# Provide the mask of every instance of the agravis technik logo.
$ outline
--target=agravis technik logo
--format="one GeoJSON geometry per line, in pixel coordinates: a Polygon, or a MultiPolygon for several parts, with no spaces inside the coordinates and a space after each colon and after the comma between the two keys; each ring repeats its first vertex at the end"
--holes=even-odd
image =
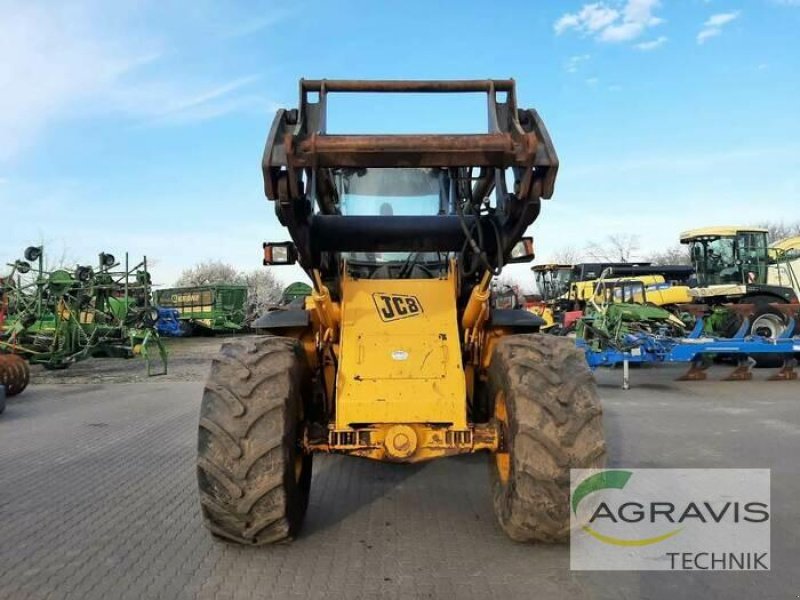
{"type": "Polygon", "coordinates": [[[572,525],[571,544],[571,564],[573,569],[640,570],[768,570],[770,521],[769,470],[751,469],[610,469],[606,470],[573,470],[570,505],[572,525]]]}

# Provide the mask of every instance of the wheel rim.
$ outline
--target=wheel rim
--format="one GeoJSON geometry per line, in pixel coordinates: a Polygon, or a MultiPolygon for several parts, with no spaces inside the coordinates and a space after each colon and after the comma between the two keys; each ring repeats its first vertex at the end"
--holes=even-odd
{"type": "Polygon", "coordinates": [[[775,338],[782,334],[786,329],[786,324],[782,318],[778,315],[772,314],[763,314],[754,320],[751,330],[753,334],[770,338],[775,338]]]}
{"type": "Polygon", "coordinates": [[[511,467],[510,454],[507,447],[508,415],[504,392],[500,391],[495,397],[494,408],[494,417],[500,426],[502,438],[505,446],[494,453],[495,463],[499,479],[504,485],[509,481],[511,467]]]}

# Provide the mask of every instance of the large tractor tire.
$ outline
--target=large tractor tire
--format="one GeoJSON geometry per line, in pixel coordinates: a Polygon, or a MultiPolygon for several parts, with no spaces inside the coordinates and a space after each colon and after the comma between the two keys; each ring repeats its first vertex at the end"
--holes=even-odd
{"type": "Polygon", "coordinates": [[[197,470],[201,507],[206,526],[217,536],[240,544],[257,545],[286,541],[295,536],[300,527],[307,507],[311,478],[312,457],[302,453],[299,443],[299,424],[303,417],[303,400],[309,385],[309,377],[301,345],[291,337],[252,337],[223,344],[219,354],[213,361],[203,395],[199,424],[197,470]]]}
{"type": "Polygon", "coordinates": [[[786,333],[790,320],[791,319],[775,308],[765,305],[760,305],[754,313],[751,328],[751,334],[762,335],[760,336],[775,338],[786,333]]]}
{"type": "Polygon", "coordinates": [[[504,432],[503,452],[496,453],[489,463],[495,513],[502,528],[514,541],[560,543],[568,540],[570,521],[569,504],[570,468],[601,468],[605,466],[606,450],[602,421],[602,411],[594,380],[583,354],[571,339],[539,334],[509,336],[500,341],[494,351],[489,372],[489,396],[493,401],[495,418],[501,422],[504,432]]]}
{"type": "MultiPolygon", "coordinates": [[[[769,304],[775,303],[777,299],[767,296],[755,296],[741,301],[757,305],[751,318],[751,328],[749,333],[773,338],[784,334],[791,319],[769,304]]],[[[782,366],[785,358],[791,358],[791,355],[754,355],[755,367],[764,368],[776,368],[782,366]]]]}

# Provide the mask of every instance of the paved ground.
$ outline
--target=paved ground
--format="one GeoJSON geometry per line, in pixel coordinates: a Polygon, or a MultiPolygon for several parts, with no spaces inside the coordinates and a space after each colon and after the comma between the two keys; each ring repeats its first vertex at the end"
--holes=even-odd
{"type": "Polygon", "coordinates": [[[196,498],[193,467],[199,384],[182,382],[123,384],[37,385],[11,401],[0,421],[0,599],[79,598],[328,598],[501,598],[797,598],[800,593],[800,383],[671,383],[674,372],[633,371],[634,389],[623,393],[618,387],[619,372],[600,374],[612,464],[645,467],[771,467],[773,487],[772,571],[768,573],[576,573],[568,570],[568,548],[519,545],[506,539],[494,522],[488,494],[487,473],[483,457],[456,458],[417,466],[379,464],[357,459],[324,458],[316,463],[311,505],[303,535],[291,545],[244,550],[212,541],[201,525],[196,498]]]}

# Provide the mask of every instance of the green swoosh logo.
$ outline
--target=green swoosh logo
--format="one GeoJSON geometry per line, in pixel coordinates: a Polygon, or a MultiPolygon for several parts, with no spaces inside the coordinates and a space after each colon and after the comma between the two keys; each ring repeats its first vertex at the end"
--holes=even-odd
{"type": "Polygon", "coordinates": [[[604,489],[623,489],[632,475],[631,471],[617,470],[607,470],[595,474],[583,480],[576,488],[572,496],[572,505],[573,513],[577,515],[577,507],[582,500],[591,493],[604,489]]]}
{"type": "MultiPolygon", "coordinates": [[[[603,489],[623,489],[632,476],[631,471],[617,470],[606,470],[587,477],[577,486],[572,495],[571,505],[573,513],[577,515],[577,507],[584,498],[590,494],[603,489]]],[[[683,528],[678,528],[658,536],[636,540],[619,538],[599,533],[585,524],[582,529],[600,541],[609,544],[623,546],[644,546],[664,541],[680,532],[683,528]]]]}

